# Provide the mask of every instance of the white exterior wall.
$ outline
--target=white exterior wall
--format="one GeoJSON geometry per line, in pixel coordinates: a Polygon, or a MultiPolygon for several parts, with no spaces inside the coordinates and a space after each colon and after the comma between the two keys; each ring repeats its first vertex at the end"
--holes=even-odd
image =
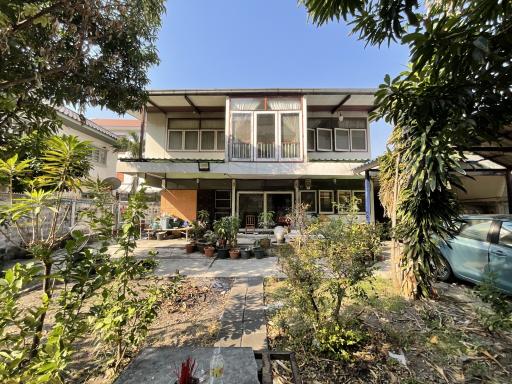
{"type": "MultiPolygon", "coordinates": [[[[229,113],[225,112],[225,121],[226,143],[224,152],[214,151],[167,151],[167,122],[169,118],[179,118],[184,117],[193,118],[198,116],[194,114],[175,114],[155,112],[147,114],[147,121],[145,131],[145,146],[144,157],[149,159],[218,160],[224,160],[229,159],[229,148],[227,139],[229,130],[229,113]]],[[[282,164],[287,164],[286,168],[290,173],[290,168],[297,169],[290,174],[302,174],[307,175],[308,167],[304,167],[304,163],[312,162],[333,161],[357,161],[366,160],[371,158],[371,133],[369,123],[367,130],[367,151],[349,151],[307,152],[307,121],[308,117],[334,117],[325,113],[312,112],[307,113],[307,98],[303,96],[302,125],[302,132],[304,160],[299,162],[287,162],[282,164]]],[[[251,170],[262,168],[262,164],[257,162],[228,161],[237,165],[237,168],[251,170]]],[[[351,117],[368,118],[367,112],[358,112],[348,111],[343,113],[344,117],[351,117]]],[[[206,119],[209,117],[222,117],[222,115],[216,114],[205,114],[200,116],[206,119]]],[[[272,162],[271,167],[275,168],[279,162],[272,162]]],[[[126,167],[121,167],[119,171],[126,172],[126,167]]],[[[349,168],[347,175],[352,175],[349,168]]],[[[228,103],[226,108],[226,112],[229,108],[228,103]]]]}
{"type": "Polygon", "coordinates": [[[116,173],[117,153],[113,152],[112,146],[101,140],[95,137],[93,137],[68,126],[63,125],[61,131],[63,134],[77,136],[80,140],[84,141],[88,141],[94,146],[98,148],[103,148],[107,149],[107,156],[105,165],[92,162],[93,167],[89,174],[90,177],[95,179],[98,177],[103,180],[108,177],[115,177],[116,173]]]}
{"type": "MultiPolygon", "coordinates": [[[[152,159],[187,159],[224,160],[224,151],[167,151],[167,122],[169,118],[178,118],[182,117],[195,118],[199,116],[192,114],[178,114],[148,113],[147,118],[145,132],[145,150],[144,157],[152,159]]],[[[218,117],[218,115],[209,115],[205,114],[200,116],[204,118],[213,117],[218,117]]]]}

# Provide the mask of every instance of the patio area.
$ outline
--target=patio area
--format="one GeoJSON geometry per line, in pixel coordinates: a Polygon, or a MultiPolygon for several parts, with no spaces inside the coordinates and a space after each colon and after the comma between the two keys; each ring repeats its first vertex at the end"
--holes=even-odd
{"type": "MultiPolygon", "coordinates": [[[[217,277],[270,277],[272,276],[279,277],[283,276],[278,267],[278,258],[272,256],[261,259],[249,258],[251,259],[222,259],[210,258],[197,251],[189,254],[186,253],[184,248],[187,241],[183,238],[178,239],[160,240],[141,240],[137,241],[137,247],[135,250],[135,256],[142,259],[148,257],[151,250],[157,251],[156,259],[160,262],[155,272],[156,275],[162,276],[175,274],[178,270],[180,274],[192,277],[206,277],[210,278],[217,277]]],[[[256,236],[262,235],[241,235],[239,237],[239,245],[253,245],[256,236]]],[[[116,247],[112,247],[111,250],[115,256],[116,247]]]]}

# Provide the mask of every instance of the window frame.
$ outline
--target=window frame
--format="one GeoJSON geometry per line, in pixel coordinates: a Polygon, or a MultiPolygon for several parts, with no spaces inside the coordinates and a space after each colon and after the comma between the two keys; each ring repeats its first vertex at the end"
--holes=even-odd
{"type": "Polygon", "coordinates": [[[315,197],[314,196],[315,205],[314,210],[311,210],[311,206],[306,212],[307,213],[317,213],[318,211],[318,195],[317,190],[299,190],[299,199],[301,204],[302,202],[302,193],[313,193],[315,197]]]}
{"type": "MultiPolygon", "coordinates": [[[[512,222],[508,221],[501,221],[500,223],[499,221],[499,226],[498,231],[496,245],[505,247],[510,248],[512,248],[512,244],[506,244],[501,242],[501,232],[505,223],[512,225],[512,222]]],[[[512,231],[508,231],[511,232],[512,232],[512,231]]]]}
{"type": "Polygon", "coordinates": [[[254,137],[254,115],[253,111],[231,111],[229,118],[229,140],[228,140],[230,160],[235,161],[240,161],[249,162],[253,161],[254,155],[254,148],[249,151],[251,156],[248,158],[243,158],[235,157],[233,153],[234,148],[233,146],[234,142],[233,117],[235,115],[241,114],[242,115],[248,115],[250,118],[250,140],[249,145],[253,147],[254,137]]]}
{"type": "Polygon", "coordinates": [[[334,214],[334,206],[332,203],[334,200],[334,190],[318,190],[318,210],[319,214],[334,214]],[[330,192],[331,194],[331,210],[329,211],[322,211],[321,200],[321,196],[322,192],[330,192]]]}
{"type": "Polygon", "coordinates": [[[314,128],[307,128],[306,135],[307,140],[308,138],[308,145],[307,152],[315,152],[316,150],[316,129],[314,128]],[[309,130],[313,132],[313,149],[309,149],[309,140],[307,135],[309,130]]]}
{"type": "Polygon", "coordinates": [[[490,218],[488,219],[484,218],[480,219],[474,219],[470,218],[464,221],[465,225],[468,221],[473,221],[485,222],[489,221],[490,223],[489,227],[485,240],[479,239],[465,235],[461,234],[464,228],[464,224],[462,225],[457,234],[457,236],[476,241],[483,241],[488,243],[492,243],[491,239],[494,222],[494,220],[490,218]]]}
{"type": "Polygon", "coordinates": [[[329,128],[316,127],[316,151],[319,152],[332,152],[333,150],[333,130],[329,128]],[[319,144],[320,142],[318,138],[320,130],[321,131],[328,131],[330,134],[330,149],[324,149],[320,148],[319,144]]]}
{"type": "Polygon", "coordinates": [[[218,132],[224,132],[223,130],[217,129],[201,129],[199,134],[199,151],[202,152],[212,152],[223,151],[223,149],[218,149],[218,132]],[[214,134],[214,148],[212,149],[202,149],[202,144],[203,140],[202,135],[205,132],[213,132],[214,134]]]}
{"type": "Polygon", "coordinates": [[[280,118],[279,120],[280,113],[277,111],[254,111],[253,114],[252,125],[251,125],[253,133],[252,131],[253,160],[256,162],[275,162],[280,160],[280,140],[280,130],[278,124],[280,124],[280,118]],[[274,157],[270,158],[259,158],[258,155],[257,141],[258,133],[258,128],[257,124],[259,115],[274,115],[274,157]]]}
{"type": "Polygon", "coordinates": [[[365,214],[366,212],[366,191],[364,190],[351,190],[351,198],[354,199],[355,197],[355,193],[363,193],[364,195],[364,199],[363,197],[362,201],[363,210],[358,210],[358,214],[365,214]]]}
{"type": "Polygon", "coordinates": [[[350,152],[351,150],[351,130],[346,128],[334,128],[333,135],[334,133],[334,150],[337,152],[350,152]],[[348,144],[348,148],[338,148],[337,141],[337,134],[336,136],[337,131],[345,131],[347,132],[348,144]]]}
{"type": "Polygon", "coordinates": [[[166,151],[169,152],[224,152],[224,149],[218,149],[218,133],[226,131],[219,129],[174,129],[168,128],[167,130],[166,151]],[[198,136],[198,144],[197,149],[185,149],[185,138],[186,132],[197,132],[198,136]],[[214,149],[201,149],[202,141],[202,132],[214,132],[214,149]],[[170,143],[169,136],[171,132],[181,132],[181,149],[173,149],[169,147],[170,143]]]}
{"type": "Polygon", "coordinates": [[[297,110],[284,110],[278,112],[277,123],[278,139],[277,148],[278,146],[277,157],[277,161],[289,162],[300,161],[302,158],[302,145],[303,139],[302,126],[301,122],[302,118],[301,112],[297,110]],[[298,115],[298,156],[294,157],[282,157],[283,152],[282,147],[283,142],[282,139],[282,115],[298,115]]]}
{"type": "Polygon", "coordinates": [[[349,138],[349,143],[350,151],[353,152],[367,152],[368,150],[368,138],[367,129],[357,128],[353,128],[355,129],[350,129],[349,138]],[[364,139],[365,145],[364,149],[353,149],[352,140],[352,133],[356,131],[360,131],[364,132],[364,139]]]}
{"type": "Polygon", "coordinates": [[[103,148],[92,145],[91,148],[91,152],[88,158],[89,158],[91,162],[97,165],[104,166],[106,166],[108,161],[108,150],[105,148],[103,148]],[[104,161],[100,161],[102,152],[104,155],[104,161]]]}
{"type": "MultiPolygon", "coordinates": [[[[341,190],[336,190],[336,201],[339,206],[340,204],[340,192],[348,192],[349,198],[349,200],[353,199],[352,198],[352,191],[347,189],[342,189],[344,190],[339,189],[341,190]]],[[[348,214],[348,212],[339,212],[340,211],[338,207],[338,212],[340,214],[348,214]]],[[[349,202],[350,204],[350,200],[349,202]]]]}

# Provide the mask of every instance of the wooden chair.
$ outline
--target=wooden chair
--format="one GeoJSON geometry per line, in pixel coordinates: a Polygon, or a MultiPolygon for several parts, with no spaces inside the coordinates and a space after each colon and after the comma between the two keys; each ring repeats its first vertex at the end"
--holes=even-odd
{"type": "Polygon", "coordinates": [[[255,215],[246,215],[245,231],[246,235],[250,230],[253,234],[255,230],[256,220],[256,219],[255,215]]]}

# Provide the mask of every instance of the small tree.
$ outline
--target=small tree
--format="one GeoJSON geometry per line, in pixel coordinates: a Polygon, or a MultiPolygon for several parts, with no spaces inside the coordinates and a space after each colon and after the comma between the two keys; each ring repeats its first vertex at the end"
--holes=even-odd
{"type": "MultiPolygon", "coordinates": [[[[89,168],[89,144],[79,142],[76,137],[65,136],[48,139],[53,149],[43,156],[41,174],[34,178],[25,173],[24,163],[17,163],[15,158],[6,161],[7,167],[2,166],[5,178],[21,177],[29,189],[22,198],[12,195],[8,202],[1,207],[2,225],[0,229],[5,236],[10,237],[9,228],[15,227],[22,242],[34,259],[33,263],[23,265],[17,264],[5,272],[5,277],[0,280],[0,361],[0,382],[36,383],[65,381],[68,364],[71,360],[77,340],[86,336],[92,314],[84,304],[121,275],[128,273],[128,278],[134,278],[141,270],[112,260],[107,248],[115,239],[112,235],[114,224],[110,188],[98,180],[86,183],[93,196],[94,205],[83,213],[83,218],[99,242],[98,246],[86,246],[91,239],[75,228],[68,228],[66,222],[70,207],[65,204],[65,195],[83,185],[83,180],[72,176],[89,168]],[[33,283],[39,291],[39,301],[26,310],[21,304],[24,288],[33,283]],[[55,319],[49,324],[48,315],[51,308],[55,319]]],[[[133,228],[140,224],[140,215],[128,215],[125,219],[124,236],[120,242],[125,252],[132,252],[135,245],[133,239],[133,228]]],[[[149,297],[139,300],[135,314],[146,313],[148,306],[154,311],[155,302],[149,297]]],[[[127,313],[119,313],[119,321],[126,322],[127,313]]]]}
{"type": "Polygon", "coordinates": [[[362,293],[357,284],[370,277],[372,272],[373,255],[378,252],[378,242],[368,241],[369,237],[378,235],[369,224],[358,222],[356,201],[352,201],[350,212],[337,218],[323,222],[316,221],[308,225],[300,236],[292,241],[289,248],[284,248],[281,254],[280,260],[283,270],[287,277],[286,283],[290,290],[289,301],[286,306],[290,319],[300,319],[295,322],[295,326],[300,323],[299,328],[304,332],[316,335],[317,341],[330,339],[324,333],[345,327],[342,321],[342,312],[343,304],[347,298],[360,296],[362,293]]]}
{"type": "Polygon", "coordinates": [[[134,159],[138,158],[140,155],[140,150],[141,142],[138,134],[134,132],[130,132],[128,137],[119,137],[114,145],[114,150],[117,152],[128,152],[129,158],[134,159]]]}

